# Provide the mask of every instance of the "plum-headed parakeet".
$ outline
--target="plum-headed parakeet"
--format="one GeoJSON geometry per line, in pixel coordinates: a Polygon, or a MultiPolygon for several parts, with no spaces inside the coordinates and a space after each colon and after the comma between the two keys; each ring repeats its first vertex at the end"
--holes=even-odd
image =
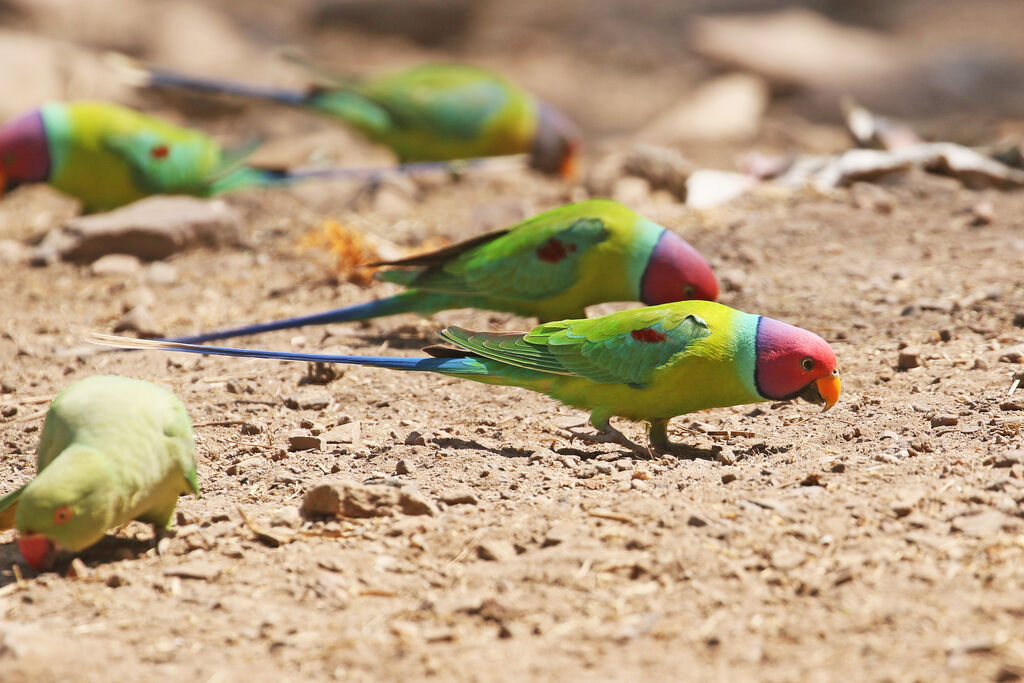
{"type": "Polygon", "coordinates": [[[183,194],[207,196],[242,187],[285,184],[306,176],[301,173],[252,167],[241,162],[252,147],[225,152],[216,141],[201,131],[182,127],[119,105],[102,102],[81,101],[69,103],[49,103],[21,115],[0,128],[0,192],[27,183],[46,183],[80,200],[86,211],[100,211],[115,208],[153,194],[183,194]]]}
{"type": "Polygon", "coordinates": [[[37,453],[37,475],[28,484],[0,498],[0,530],[16,527],[19,533],[19,547],[26,561],[36,570],[45,567],[56,548],[76,553],[99,541],[107,530],[134,519],[165,527],[170,523],[179,495],[190,491],[198,494],[192,426],[184,405],[171,392],[147,381],[111,375],[96,375],[67,386],[53,399],[44,422],[37,453]]]}
{"type": "Polygon", "coordinates": [[[337,77],[329,88],[317,88],[304,92],[192,76],[161,69],[144,69],[147,86],[222,93],[265,99],[303,108],[343,121],[373,140],[392,149],[402,162],[462,159],[528,153],[533,167],[543,172],[572,177],[582,145],[580,130],[560,111],[492,71],[466,64],[430,63],[361,79],[337,77]]]}
{"type": "Polygon", "coordinates": [[[490,384],[517,386],[546,394],[562,403],[589,411],[591,424],[608,440],[623,442],[626,438],[609,424],[612,415],[648,423],[651,443],[656,449],[672,450],[666,431],[669,418],[705,409],[764,401],[802,398],[829,408],[839,399],[840,385],[836,356],[826,341],[809,331],[760,315],[744,313],[714,302],[688,301],[618,312],[592,319],[568,320],[543,324],[526,333],[473,332],[451,326],[440,335],[456,347],[428,347],[429,357],[410,358],[311,354],[227,348],[97,336],[94,341],[127,348],[157,349],[205,354],[361,365],[409,371],[428,371],[490,384]]]}
{"type": "Polygon", "coordinates": [[[408,290],[394,296],[316,314],[172,339],[179,342],[196,343],[314,324],[345,322],[411,312],[427,315],[441,310],[471,307],[513,313],[546,321],[585,317],[585,307],[599,303],[638,300],[650,305],[690,299],[716,299],[719,287],[710,266],[692,246],[670,231],[614,201],[594,199],[552,209],[502,231],[490,233],[435,252],[383,264],[399,268],[379,273],[380,278],[408,286],[408,290]]]}

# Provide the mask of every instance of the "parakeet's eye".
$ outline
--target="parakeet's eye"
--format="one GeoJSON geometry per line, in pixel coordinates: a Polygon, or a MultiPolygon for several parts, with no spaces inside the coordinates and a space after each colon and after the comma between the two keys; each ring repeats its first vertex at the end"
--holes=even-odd
{"type": "Polygon", "coordinates": [[[806,357],[801,360],[801,366],[804,371],[809,371],[813,370],[815,365],[814,360],[810,357],[806,357]]]}
{"type": "Polygon", "coordinates": [[[54,513],[53,519],[55,524],[63,524],[67,522],[72,518],[73,514],[70,506],[65,505],[57,509],[54,513]]]}
{"type": "Polygon", "coordinates": [[[695,287],[691,284],[686,284],[683,289],[683,295],[688,299],[693,297],[696,291],[695,287]]]}

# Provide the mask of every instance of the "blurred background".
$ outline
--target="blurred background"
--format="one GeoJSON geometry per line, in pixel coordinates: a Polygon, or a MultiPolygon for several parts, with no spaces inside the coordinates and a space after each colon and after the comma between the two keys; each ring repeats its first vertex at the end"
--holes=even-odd
{"type": "MultiPolygon", "coordinates": [[[[849,95],[880,113],[908,118],[927,137],[973,144],[1014,133],[1024,110],[1024,4],[1016,0],[977,0],[967,3],[926,0],[821,0],[798,3],[763,0],[455,0],[177,0],[1,0],[0,4],[1,116],[5,118],[49,99],[107,98],[172,114],[184,104],[130,90],[105,65],[102,54],[111,49],[178,69],[288,85],[308,84],[308,75],[280,58],[281,49],[299,49],[312,61],[343,73],[370,73],[429,60],[466,61],[492,67],[560,106],[586,130],[593,153],[622,143],[624,138],[676,146],[700,163],[729,164],[735,151],[753,146],[823,152],[848,146],[840,124],[839,97],[849,95]]],[[[346,164],[388,159],[387,155],[338,126],[278,107],[254,106],[267,114],[237,119],[244,103],[195,98],[184,101],[185,112],[220,134],[275,136],[301,133],[310,139],[290,139],[286,149],[261,153],[299,162],[316,150],[343,150],[346,164]]]]}

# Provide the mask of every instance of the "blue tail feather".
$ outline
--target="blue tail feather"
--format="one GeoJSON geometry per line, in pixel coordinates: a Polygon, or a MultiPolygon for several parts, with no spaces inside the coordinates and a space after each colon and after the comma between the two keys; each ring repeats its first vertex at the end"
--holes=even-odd
{"type": "Polygon", "coordinates": [[[495,157],[482,157],[462,160],[415,162],[394,165],[361,167],[321,167],[290,169],[264,168],[256,166],[242,166],[226,176],[210,183],[209,194],[217,194],[246,187],[269,186],[283,186],[311,180],[361,180],[373,182],[396,176],[418,176],[469,171],[503,171],[522,165],[523,155],[511,155],[495,157]]]}
{"type": "Polygon", "coordinates": [[[155,340],[134,340],[96,335],[95,341],[124,348],[161,350],[220,356],[272,359],[290,361],[334,363],[377,367],[395,370],[433,372],[448,374],[486,376],[490,374],[483,359],[474,356],[441,358],[435,357],[399,357],[336,355],[210,346],[155,340]]]}
{"type": "Polygon", "coordinates": [[[414,292],[405,292],[395,296],[339,308],[319,313],[205,333],[163,339],[158,340],[189,344],[198,344],[211,341],[286,329],[292,329],[306,326],[357,321],[408,312],[415,312],[421,296],[414,292]]]}
{"type": "Polygon", "coordinates": [[[300,91],[246,83],[192,76],[161,69],[148,69],[148,86],[155,88],[176,89],[181,90],[220,93],[265,99],[293,105],[301,105],[306,103],[308,99],[307,93],[300,91]]]}

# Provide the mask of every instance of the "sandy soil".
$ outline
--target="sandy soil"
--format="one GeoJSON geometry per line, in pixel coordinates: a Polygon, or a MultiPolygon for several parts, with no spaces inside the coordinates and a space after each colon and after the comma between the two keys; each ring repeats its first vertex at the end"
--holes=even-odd
{"type": "MultiPolygon", "coordinates": [[[[143,676],[156,680],[983,680],[1012,681],[1024,678],[1024,388],[1008,398],[1013,379],[1024,379],[1021,304],[1024,299],[1024,194],[965,190],[954,180],[910,172],[884,184],[881,199],[860,186],[831,195],[758,193],[714,211],[695,212],[657,192],[634,207],[678,231],[707,255],[727,284],[722,302],[813,329],[831,342],[840,359],[845,394],[828,415],[807,404],[767,403],[684,416],[672,422],[673,436],[695,446],[703,457],[642,459],[622,449],[571,443],[565,427],[586,417],[542,396],[439,377],[348,367],[325,385],[308,383],[304,364],[152,354],[89,354],[76,351],[89,331],[111,331],[127,309],[145,303],[157,332],[172,334],[313,311],[388,294],[391,285],[338,282],[327,254],[297,251],[300,237],[326,217],[339,217],[402,245],[439,235],[456,240],[587,193],[525,174],[386,190],[352,204],[352,186],[240,193],[228,199],[246,215],[249,248],[193,251],[170,258],[177,277],[155,283],[142,272],[97,276],[86,265],[7,266],[0,281],[1,491],[29,479],[46,401],[64,385],[97,372],[114,372],[159,381],[181,395],[196,424],[202,498],[181,498],[176,535],[155,544],[149,527],[132,523],[84,554],[77,572],[36,575],[20,563],[13,532],[0,534],[0,678],[5,681],[96,681],[143,676]],[[322,479],[414,487],[436,506],[436,515],[386,514],[361,519],[305,520],[296,513],[304,493],[322,479]],[[288,450],[293,432],[323,433],[345,424],[358,426],[356,442],[310,451],[288,450]],[[918,368],[898,369],[902,347],[917,355],[918,368]]],[[[413,355],[443,324],[523,330],[531,321],[485,312],[457,311],[426,320],[403,316],[368,323],[263,335],[249,344],[277,348],[413,355]]],[[[5,202],[1,237],[29,240],[69,208],[50,191],[20,191],[5,202]]]]}

